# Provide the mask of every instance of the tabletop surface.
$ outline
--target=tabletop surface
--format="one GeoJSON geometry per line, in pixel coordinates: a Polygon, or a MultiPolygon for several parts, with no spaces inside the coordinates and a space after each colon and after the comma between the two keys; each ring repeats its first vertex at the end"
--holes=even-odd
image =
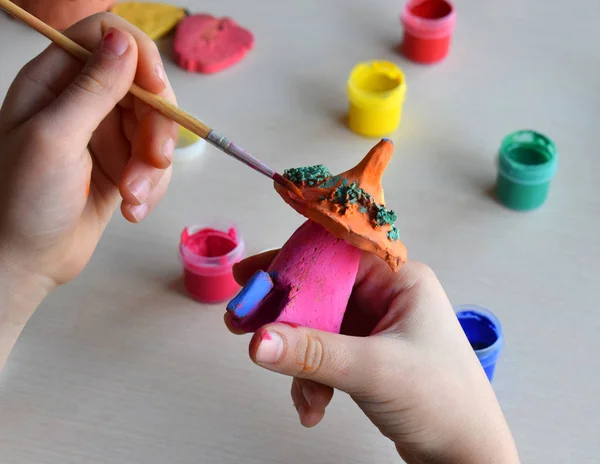
{"type": "MultiPolygon", "coordinates": [[[[436,271],[454,304],[473,303],[492,309],[503,323],[507,344],[498,365],[494,386],[514,434],[524,462],[565,463],[598,463],[600,448],[599,356],[597,352],[600,317],[597,292],[599,259],[600,197],[595,181],[600,168],[598,145],[600,54],[599,1],[578,0],[577,7],[543,0],[491,2],[457,1],[458,22],[450,58],[436,66],[420,66],[404,60],[395,50],[401,38],[400,3],[394,0],[305,0],[300,2],[224,0],[187,1],[190,11],[232,16],[255,33],[256,47],[243,62],[223,73],[210,76],[188,74],[171,62],[171,38],[160,41],[169,75],[182,106],[257,155],[275,169],[322,163],[338,173],[354,165],[376,141],[355,136],[343,124],[346,108],[345,81],[354,63],[371,59],[389,59],[399,64],[406,74],[408,89],[401,127],[393,137],[397,150],[384,179],[386,202],[399,213],[398,224],[412,259],[426,262],[436,271]],[[524,127],[538,130],[556,141],[561,162],[546,205],[536,212],[515,213],[497,204],[489,193],[495,182],[495,157],[502,137],[524,127]]],[[[0,378],[0,462],[5,463],[164,463],[335,464],[399,462],[394,450],[344,394],[337,394],[322,425],[310,431],[300,427],[289,394],[289,379],[256,368],[247,357],[248,338],[229,335],[222,322],[223,306],[202,306],[183,295],[177,245],[183,227],[223,217],[236,221],[252,253],[283,244],[303,219],[276,196],[269,181],[211,148],[200,160],[176,166],[168,196],[147,221],[135,227],[116,215],[84,273],[44,302],[26,328],[0,378]]],[[[0,96],[4,94],[21,66],[47,46],[44,38],[0,14],[0,96]]]]}

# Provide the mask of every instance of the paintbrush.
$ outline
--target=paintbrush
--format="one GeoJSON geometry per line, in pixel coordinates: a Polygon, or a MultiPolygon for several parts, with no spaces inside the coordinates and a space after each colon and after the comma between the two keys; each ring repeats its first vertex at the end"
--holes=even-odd
{"type": "MultiPolygon", "coordinates": [[[[292,191],[297,195],[302,196],[301,192],[295,185],[226,137],[218,133],[205,124],[158,95],[154,94],[143,89],[134,83],[128,91],[142,101],[150,105],[164,116],[177,123],[225,153],[292,191]]],[[[0,7],[14,17],[20,20],[40,33],[69,53],[84,63],[92,53],[58,31],[8,0],[0,0],[0,7]]]]}

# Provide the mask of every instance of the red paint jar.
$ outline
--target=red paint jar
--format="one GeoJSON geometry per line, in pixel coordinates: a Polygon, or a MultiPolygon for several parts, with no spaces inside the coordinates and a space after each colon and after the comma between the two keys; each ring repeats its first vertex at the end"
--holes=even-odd
{"type": "Polygon", "coordinates": [[[240,288],[233,276],[233,266],[243,258],[244,250],[244,244],[243,240],[234,227],[210,227],[197,226],[189,228],[185,228],[181,235],[180,248],[180,253],[184,269],[184,280],[187,291],[193,298],[202,303],[211,304],[223,303],[235,296],[240,288]]]}
{"type": "Polygon", "coordinates": [[[401,50],[406,57],[418,63],[431,64],[443,60],[449,53],[452,36],[456,20],[455,6],[448,0],[409,0],[401,15],[401,21],[404,27],[404,37],[401,50]]]}

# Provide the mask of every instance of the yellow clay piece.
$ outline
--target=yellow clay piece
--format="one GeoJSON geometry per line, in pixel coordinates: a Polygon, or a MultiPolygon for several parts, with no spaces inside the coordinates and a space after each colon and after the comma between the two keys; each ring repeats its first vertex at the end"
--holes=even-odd
{"type": "Polygon", "coordinates": [[[133,2],[117,3],[111,11],[125,19],[148,35],[153,40],[157,40],[163,37],[176,27],[175,26],[186,16],[186,10],[182,8],[160,3],[133,2]]]}
{"type": "Polygon", "coordinates": [[[400,68],[393,63],[385,61],[371,61],[357,64],[351,73],[347,85],[349,103],[348,124],[350,129],[354,132],[367,137],[381,137],[390,134],[396,130],[400,124],[406,89],[406,84],[404,75],[400,68]]]}

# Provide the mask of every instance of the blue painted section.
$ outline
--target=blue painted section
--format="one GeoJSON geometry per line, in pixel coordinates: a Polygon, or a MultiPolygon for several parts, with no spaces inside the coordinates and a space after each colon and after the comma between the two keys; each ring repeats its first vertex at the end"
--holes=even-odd
{"type": "Polygon", "coordinates": [[[382,140],[387,142],[392,143],[393,146],[394,144],[394,143],[391,139],[387,138],[383,138],[382,140]]]}
{"type": "Polygon", "coordinates": [[[227,311],[234,314],[237,318],[243,318],[255,310],[274,287],[274,284],[269,273],[259,270],[253,276],[242,289],[236,297],[230,301],[227,307],[227,311]]]}

